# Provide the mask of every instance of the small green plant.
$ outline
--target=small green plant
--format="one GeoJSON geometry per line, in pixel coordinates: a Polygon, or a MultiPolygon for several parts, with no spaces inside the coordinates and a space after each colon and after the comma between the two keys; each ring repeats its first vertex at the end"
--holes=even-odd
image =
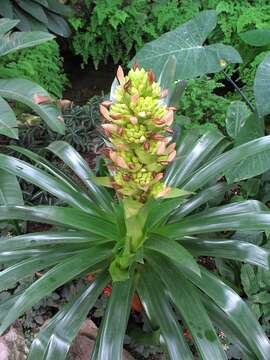
{"type": "Polygon", "coordinates": [[[62,98],[63,90],[68,84],[67,76],[63,72],[63,60],[60,55],[59,46],[55,40],[54,40],[38,46],[32,49],[25,49],[6,56],[0,60],[0,78],[25,78],[39,84],[51,94],[57,98],[62,98]]]}

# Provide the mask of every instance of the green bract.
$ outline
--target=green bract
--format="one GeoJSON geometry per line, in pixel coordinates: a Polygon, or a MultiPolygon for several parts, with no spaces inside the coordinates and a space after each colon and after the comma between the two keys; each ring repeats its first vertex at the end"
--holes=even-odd
{"type": "MultiPolygon", "coordinates": [[[[13,146],[13,150],[29,161],[22,160],[0,153],[0,169],[11,175],[20,177],[47,191],[65,203],[65,206],[24,206],[21,200],[13,196],[17,189],[17,183],[11,183],[9,175],[1,176],[0,187],[11,201],[0,206],[0,220],[20,220],[50,224],[51,230],[0,238],[0,262],[6,266],[0,274],[0,290],[11,287],[15,282],[43,269],[43,275],[25,290],[0,303],[0,333],[4,332],[14,320],[57,288],[77,277],[84,277],[90,273],[96,275],[95,280],[80,290],[48,323],[36,337],[31,347],[28,360],[61,360],[66,358],[71,343],[84,320],[107,284],[112,283],[112,292],[101,324],[92,359],[105,360],[121,360],[125,333],[134,293],[139,297],[153,332],[160,333],[160,341],[171,360],[187,360],[195,358],[183,335],[183,326],[188,328],[200,358],[220,360],[228,358],[216,334],[217,325],[238,346],[244,357],[260,360],[270,360],[270,343],[252,311],[236,292],[223,282],[217,274],[198,265],[196,259],[197,255],[207,255],[254,264],[265,270],[269,268],[269,254],[267,250],[240,239],[225,237],[224,231],[249,230],[265,231],[270,229],[270,213],[263,203],[253,200],[218,206],[229,186],[225,181],[217,182],[222,176],[243,162],[253,163],[255,159],[270,150],[270,136],[261,137],[225,152],[229,142],[219,133],[210,131],[201,137],[195,132],[181,135],[177,142],[176,159],[164,172],[163,183],[157,183],[173,190],[167,194],[170,198],[157,198],[149,195],[149,189],[140,188],[156,170],[151,168],[144,172],[134,171],[134,192],[131,196],[121,193],[129,181],[117,188],[117,196],[101,187],[85,160],[67,142],[55,141],[47,148],[68,166],[79,179],[69,176],[42,157],[26,149],[13,146]],[[142,202],[141,191],[145,197],[142,202]]],[[[151,132],[158,135],[165,128],[153,125],[153,111],[158,113],[161,120],[168,112],[167,105],[171,94],[160,103],[160,86],[148,79],[153,73],[142,70],[131,70],[127,78],[118,73],[119,84],[115,81],[112,94],[114,104],[102,111],[108,125],[118,127],[117,121],[121,121],[121,134],[108,129],[114,153],[128,163],[126,157],[135,157],[134,164],[152,165],[141,160],[141,151],[147,152],[143,145],[151,132]],[[130,104],[132,95],[138,97],[136,104],[143,103],[148,96],[147,109],[133,107],[132,115],[138,119],[137,124],[132,124],[130,106],[119,109],[120,104],[130,104]],[[129,124],[142,126],[144,141],[136,143],[137,133],[131,134],[129,124]],[[123,87],[131,78],[130,93],[123,87]],[[123,143],[126,147],[125,152],[117,147],[123,143]],[[137,75],[140,80],[136,85],[137,75]]],[[[119,174],[129,170],[119,161],[112,159],[116,165],[111,177],[116,184],[119,174]]],[[[153,150],[153,163],[157,164],[160,155],[153,150]]],[[[159,84],[164,83],[164,71],[159,84]]],[[[248,177],[252,176],[250,168],[248,177]]]]}

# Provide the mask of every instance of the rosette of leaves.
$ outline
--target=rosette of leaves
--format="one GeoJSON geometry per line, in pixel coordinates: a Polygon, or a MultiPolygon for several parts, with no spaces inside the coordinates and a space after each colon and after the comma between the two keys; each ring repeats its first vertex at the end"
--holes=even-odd
{"type": "Polygon", "coordinates": [[[71,33],[69,25],[64,18],[71,15],[71,9],[67,6],[63,4],[58,0],[1,0],[0,15],[5,18],[20,20],[19,21],[16,26],[20,31],[31,31],[35,30],[48,31],[64,37],[69,37],[71,33]]]}
{"type": "MultiPolygon", "coordinates": [[[[12,219],[51,224],[51,231],[31,233],[0,239],[0,260],[8,266],[0,274],[0,289],[9,288],[13,283],[43,268],[44,274],[20,294],[0,303],[0,332],[4,332],[13,321],[50,293],[72,279],[85,276],[90,273],[96,275],[95,280],[80,291],[52,318],[36,337],[31,347],[28,359],[65,359],[71,343],[85,318],[106,285],[112,282],[112,291],[100,327],[92,358],[102,360],[121,359],[125,333],[134,293],[139,297],[152,329],[160,332],[159,340],[170,359],[194,359],[193,355],[182,334],[182,323],[189,329],[197,351],[202,359],[227,359],[213,325],[222,329],[237,345],[246,358],[270,360],[270,343],[251,310],[241,297],[215,274],[198,265],[195,258],[200,254],[250,263],[265,268],[269,267],[269,254],[267,250],[243,240],[227,239],[220,232],[238,230],[255,230],[264,231],[270,229],[270,213],[261,202],[252,200],[220,206],[211,206],[212,200],[223,196],[228,186],[225,182],[216,182],[228,170],[246,162],[250,165],[247,178],[257,174],[256,165],[260,156],[263,160],[265,153],[270,151],[270,136],[258,138],[227,151],[228,141],[218,132],[208,132],[200,137],[196,132],[189,132],[177,141],[177,158],[167,167],[163,182],[167,186],[184,190],[182,194],[172,198],[147,198],[144,203],[130,197],[117,196],[97,184],[92,172],[83,158],[67,142],[59,141],[50,144],[49,150],[67,164],[80,180],[76,182],[44,158],[26,149],[17,147],[17,152],[29,158],[28,162],[4,154],[0,154],[0,168],[24,179],[49,192],[63,201],[67,206],[0,206],[0,220],[12,219]],[[180,315],[182,322],[178,321],[180,315]]],[[[162,90],[166,79],[170,78],[170,65],[159,79],[162,90]]]]}

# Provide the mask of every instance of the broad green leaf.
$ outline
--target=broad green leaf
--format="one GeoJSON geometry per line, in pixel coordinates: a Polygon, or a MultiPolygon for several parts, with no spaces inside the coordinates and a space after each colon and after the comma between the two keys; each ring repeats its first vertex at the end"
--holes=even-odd
{"type": "MultiPolygon", "coordinates": [[[[65,125],[61,117],[59,110],[55,104],[48,104],[42,103],[38,104],[35,98],[36,96],[40,96],[50,98],[50,96],[46,90],[31,81],[24,79],[0,79],[0,96],[6,99],[11,100],[15,100],[24,104],[28,106],[42,118],[50,129],[63,135],[65,131],[65,125]]],[[[0,47],[0,55],[1,53],[1,45],[0,47]]]]}
{"type": "MultiPolygon", "coordinates": [[[[35,31],[33,32],[14,32],[5,36],[0,39],[0,57],[8,54],[12,53],[21,49],[32,47],[45,42],[54,38],[54,36],[45,32],[35,31]]],[[[1,36],[2,30],[6,25],[4,21],[8,19],[0,19],[0,35],[1,36]]]]}
{"type": "Polygon", "coordinates": [[[204,74],[217,72],[222,70],[227,63],[238,63],[242,62],[241,58],[238,52],[230,46],[219,44],[214,44],[203,46],[203,44],[210,33],[216,26],[217,20],[216,11],[210,10],[201,12],[192,19],[174,30],[166,33],[156,40],[146,44],[135,56],[131,61],[130,66],[137,60],[145,68],[152,68],[156,75],[160,74],[165,63],[169,56],[175,55],[176,63],[175,80],[190,79],[204,74]]]}
{"type": "Polygon", "coordinates": [[[30,233],[11,237],[5,238],[4,237],[0,238],[0,251],[7,251],[41,247],[48,246],[61,245],[64,250],[65,245],[74,244],[83,244],[87,243],[89,246],[101,244],[111,240],[90,233],[85,231],[50,231],[45,231],[34,233],[30,233]]]}
{"type": "Polygon", "coordinates": [[[268,54],[258,67],[256,73],[253,90],[254,90],[254,94],[256,102],[257,111],[260,116],[264,116],[270,113],[270,105],[269,101],[270,95],[270,89],[269,85],[270,81],[270,54],[268,54]]]}
{"type": "Polygon", "coordinates": [[[96,264],[105,259],[110,255],[111,251],[108,247],[102,246],[97,247],[93,247],[89,250],[85,250],[61,262],[46,273],[23,292],[8,312],[3,320],[0,329],[1,334],[7,329],[10,324],[26,311],[41,300],[44,297],[48,295],[53,291],[65,283],[89,268],[89,269],[96,264]]]}
{"type": "Polygon", "coordinates": [[[249,296],[256,293],[260,290],[258,282],[258,280],[256,277],[255,271],[254,267],[249,264],[244,264],[241,268],[240,277],[241,275],[241,282],[243,286],[245,293],[249,296]]]}
{"type": "MultiPolygon", "coordinates": [[[[195,173],[190,178],[183,187],[185,189],[191,191],[195,191],[219,176],[224,175],[227,171],[232,169],[237,166],[241,166],[241,163],[245,163],[245,176],[243,173],[243,177],[245,179],[259,175],[270,168],[270,158],[269,154],[270,146],[270,136],[265,136],[248,142],[224,153],[218,156],[207,164],[203,166],[195,173]]],[[[237,171],[240,171],[238,167],[237,171]]]]}
{"type": "Polygon", "coordinates": [[[21,189],[16,177],[0,169],[0,205],[23,205],[24,203],[22,194],[21,189]]]}
{"type": "Polygon", "coordinates": [[[28,360],[34,360],[40,358],[45,355],[46,350],[46,360],[65,360],[70,347],[73,340],[79,331],[82,324],[90,310],[95,304],[98,297],[106,285],[109,281],[109,277],[106,273],[102,273],[89,285],[85,288],[61,310],[57,314],[39,334],[32,344],[28,358],[28,360]]]}
{"type": "MultiPolygon", "coordinates": [[[[0,13],[4,19],[5,18],[12,19],[13,17],[13,6],[10,0],[2,0],[1,2],[0,13]]],[[[1,29],[0,31],[0,36],[1,34],[1,29]]]]}
{"type": "Polygon", "coordinates": [[[153,251],[164,255],[179,265],[179,267],[188,268],[192,272],[198,275],[200,275],[199,267],[196,261],[192,255],[182,246],[178,243],[174,241],[165,238],[155,237],[147,240],[145,244],[145,248],[153,250],[153,251]]]}
{"type": "Polygon", "coordinates": [[[71,34],[71,30],[68,24],[63,18],[63,17],[56,14],[52,12],[47,12],[46,15],[47,15],[48,23],[48,29],[52,31],[54,33],[63,37],[69,37],[71,34]]]}
{"type": "Polygon", "coordinates": [[[264,123],[263,119],[258,117],[257,115],[253,113],[246,120],[243,126],[238,133],[234,140],[235,147],[243,144],[254,139],[264,136],[264,123]]]}
{"type": "Polygon", "coordinates": [[[219,257],[223,258],[232,259],[238,261],[248,262],[252,264],[264,267],[267,269],[269,268],[269,252],[263,248],[250,243],[241,241],[236,239],[232,240],[228,239],[223,239],[193,238],[189,237],[184,240],[179,241],[185,247],[194,255],[200,256],[201,255],[219,257]]]}
{"type": "Polygon", "coordinates": [[[150,314],[156,324],[160,327],[161,333],[171,360],[192,360],[193,358],[192,354],[182,334],[183,331],[179,324],[171,307],[166,293],[164,287],[161,283],[159,277],[157,277],[152,269],[149,265],[144,265],[144,271],[142,271],[139,279],[138,290],[140,298],[147,314],[150,314]]]}
{"type": "Polygon", "coordinates": [[[0,134],[16,139],[18,139],[18,132],[16,118],[14,113],[12,109],[9,105],[4,99],[0,97],[0,134]]]}
{"type": "Polygon", "coordinates": [[[3,18],[5,19],[0,19],[0,38],[2,38],[5,34],[6,33],[16,26],[19,22],[18,20],[12,20],[8,18],[3,18]]]}
{"type": "Polygon", "coordinates": [[[270,44],[270,29],[254,29],[256,30],[251,30],[244,32],[238,34],[241,39],[242,40],[246,43],[252,46],[265,46],[270,44]]]}
{"type": "Polygon", "coordinates": [[[229,136],[233,138],[236,138],[241,130],[245,124],[246,120],[250,114],[250,112],[247,106],[244,102],[240,101],[233,101],[229,106],[227,110],[226,125],[226,130],[229,136]]]}
{"type": "Polygon", "coordinates": [[[170,297],[180,312],[190,332],[199,352],[201,358],[205,360],[214,359],[221,359],[226,360],[227,357],[219,341],[214,328],[202,303],[199,296],[197,289],[177,271],[177,273],[168,268],[163,268],[159,263],[160,256],[156,255],[154,256],[150,254],[148,258],[150,263],[155,270],[157,274],[163,281],[164,285],[167,289],[170,297]]]}
{"type": "Polygon", "coordinates": [[[36,2],[31,0],[16,0],[16,3],[27,13],[36,19],[46,24],[47,24],[47,17],[43,9],[43,7],[36,2]]]}
{"type": "Polygon", "coordinates": [[[111,202],[112,200],[107,191],[107,190],[96,185],[92,178],[94,175],[92,171],[85,160],[81,156],[73,147],[66,142],[62,141],[55,141],[48,146],[48,149],[51,151],[68,165],[80,178],[89,189],[91,191],[90,195],[96,204],[98,204],[103,207],[108,211],[111,211],[111,202]]]}
{"type": "Polygon", "coordinates": [[[32,221],[63,226],[67,228],[72,228],[87,231],[114,240],[118,240],[117,228],[113,223],[80,210],[80,209],[66,207],[46,206],[0,206],[0,220],[15,219],[19,220],[32,221]]]}
{"type": "Polygon", "coordinates": [[[91,358],[93,360],[122,360],[122,355],[124,339],[126,329],[129,317],[132,297],[134,293],[134,276],[123,282],[114,282],[111,295],[106,310],[105,314],[103,317],[97,341],[96,342],[93,354],[91,358]]]}

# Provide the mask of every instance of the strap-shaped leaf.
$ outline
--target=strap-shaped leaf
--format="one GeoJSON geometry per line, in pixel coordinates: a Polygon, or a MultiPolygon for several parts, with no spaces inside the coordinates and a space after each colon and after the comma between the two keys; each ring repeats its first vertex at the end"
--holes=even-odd
{"type": "Polygon", "coordinates": [[[48,325],[43,328],[33,342],[28,356],[28,360],[35,360],[44,357],[46,352],[46,360],[65,360],[68,351],[72,341],[78,332],[89,311],[90,311],[103,289],[109,281],[109,276],[105,273],[101,273],[93,282],[82,289],[77,295],[73,297],[65,307],[61,310],[49,321],[48,325]]]}
{"type": "Polygon", "coordinates": [[[244,125],[246,121],[246,120],[250,114],[250,112],[247,106],[244,102],[240,101],[233,101],[228,107],[227,111],[226,124],[226,128],[228,135],[232,137],[232,138],[236,138],[239,133],[244,125]]]}
{"type": "Polygon", "coordinates": [[[0,154],[0,169],[2,169],[13,175],[18,176],[34,184],[40,188],[52,194],[67,203],[81,209],[93,214],[98,214],[101,210],[85,195],[76,190],[71,188],[61,181],[42,170],[19,159],[4,154],[0,154]]]}
{"type": "Polygon", "coordinates": [[[16,119],[15,115],[13,111],[9,105],[4,99],[0,97],[0,134],[16,139],[18,139],[18,132],[16,119]]]}
{"type": "Polygon", "coordinates": [[[196,143],[191,151],[182,160],[179,164],[177,168],[171,176],[166,176],[166,183],[170,186],[181,186],[186,179],[202,164],[211,152],[225,137],[220,133],[215,131],[209,131],[200,138],[196,143]]]}
{"type": "Polygon", "coordinates": [[[22,194],[21,189],[16,177],[0,169],[0,205],[23,205],[24,203],[22,194]]]}
{"type": "Polygon", "coordinates": [[[211,187],[205,189],[200,192],[189,199],[183,204],[178,207],[173,214],[170,219],[169,223],[173,223],[179,220],[188,215],[198,208],[202,205],[206,203],[210,200],[212,200],[223,197],[225,193],[228,188],[228,186],[225,182],[221,182],[211,187]]]}
{"type": "Polygon", "coordinates": [[[127,281],[115,282],[114,281],[112,291],[107,308],[100,327],[98,338],[95,345],[94,351],[92,356],[92,360],[122,360],[123,343],[127,324],[130,312],[131,302],[134,291],[134,277],[132,276],[127,281]]]}
{"type": "Polygon", "coordinates": [[[0,220],[15,219],[19,220],[32,221],[63,226],[67,228],[82,230],[111,239],[118,240],[118,237],[116,225],[103,218],[92,215],[75,208],[51,206],[0,206],[0,220]]]}
{"type": "MultiPolygon", "coordinates": [[[[61,117],[60,112],[56,105],[52,104],[38,103],[36,100],[36,96],[43,96],[47,98],[51,98],[47,91],[40,86],[36,84],[31,81],[24,79],[0,79],[0,96],[6,99],[11,100],[15,100],[20,102],[28,106],[42,118],[46,123],[50,129],[61,134],[65,134],[65,125],[61,117]]],[[[1,54],[1,44],[0,46],[0,56],[1,54]]]]}
{"type": "Polygon", "coordinates": [[[107,211],[111,211],[111,202],[112,200],[106,189],[98,187],[92,179],[91,179],[94,175],[92,171],[86,162],[76,150],[70,145],[66,142],[62,141],[55,141],[48,146],[48,149],[51,151],[68,165],[80,178],[84,183],[91,191],[91,195],[94,201],[104,207],[107,211]]]}
{"type": "Polygon", "coordinates": [[[208,73],[214,73],[220,71],[224,68],[224,63],[237,63],[242,62],[241,58],[238,52],[230,46],[219,44],[215,44],[203,46],[203,44],[210,33],[216,26],[217,20],[217,15],[215,11],[210,10],[201,12],[189,21],[172,31],[166,33],[156,40],[146,44],[135,56],[131,61],[130,65],[137,61],[145,68],[152,68],[157,75],[160,74],[163,67],[169,56],[174,55],[176,58],[176,66],[175,79],[190,79],[208,73]]]}
{"type": "Polygon", "coordinates": [[[72,244],[84,244],[88,242],[89,246],[101,244],[109,241],[109,240],[99,236],[90,233],[85,231],[72,231],[46,231],[34,233],[30,233],[22,235],[5,238],[0,238],[0,251],[10,251],[30,248],[34,248],[48,246],[60,245],[62,246],[72,244]]]}
{"type": "Polygon", "coordinates": [[[155,274],[152,268],[148,265],[144,265],[144,270],[141,274],[139,279],[138,290],[140,298],[144,307],[147,303],[145,310],[153,316],[155,321],[158,325],[160,327],[161,333],[171,360],[192,360],[193,358],[192,354],[182,334],[183,331],[178,322],[169,302],[163,285],[155,274]]]}
{"type": "Polygon", "coordinates": [[[201,167],[197,172],[193,174],[183,187],[185,189],[191,191],[195,191],[199,188],[201,188],[210,181],[216,178],[216,177],[224,175],[226,171],[231,169],[235,166],[240,164],[241,161],[246,161],[246,174],[245,178],[253,177],[264,172],[270,168],[270,158],[269,154],[270,146],[270,136],[264,136],[239,146],[223,154],[218,156],[207,164],[201,167]]]}
{"type": "Polygon", "coordinates": [[[251,30],[244,32],[238,34],[241,39],[242,40],[246,43],[252,46],[265,46],[270,44],[270,29],[254,29],[256,30],[251,30]]]}
{"type": "Polygon", "coordinates": [[[69,37],[71,34],[71,30],[68,24],[63,18],[63,17],[56,14],[52,12],[46,12],[47,17],[48,21],[48,29],[52,31],[54,33],[61,36],[65,37],[69,37]]]}
{"type": "Polygon", "coordinates": [[[182,220],[181,222],[161,227],[154,230],[154,233],[174,239],[180,238],[186,235],[200,234],[223,231],[238,230],[256,230],[265,231],[270,229],[270,212],[263,212],[259,213],[255,212],[251,212],[247,213],[215,215],[211,216],[205,215],[198,215],[182,220]]]}
{"type": "Polygon", "coordinates": [[[180,244],[174,241],[165,238],[155,237],[147,240],[145,244],[145,248],[153,250],[158,253],[165,255],[173,261],[178,263],[179,267],[188,268],[192,272],[200,276],[199,266],[194,258],[183,246],[179,246],[180,244]]]}
{"type": "Polygon", "coordinates": [[[199,297],[199,294],[196,288],[178,272],[172,271],[172,268],[162,267],[162,258],[158,255],[149,254],[147,258],[150,263],[158,275],[163,281],[164,285],[167,289],[170,297],[180,312],[182,317],[190,332],[199,352],[201,358],[205,360],[213,359],[226,360],[227,357],[219,341],[214,328],[202,303],[199,297]]]}
{"type": "Polygon", "coordinates": [[[269,251],[262,248],[251,243],[246,242],[235,239],[232,240],[228,239],[209,239],[201,238],[189,237],[183,240],[180,240],[181,244],[189,250],[193,254],[197,256],[201,255],[218,257],[230,259],[234,260],[239,261],[247,262],[259,266],[261,266],[267,269],[269,268],[269,251]]]}
{"type": "MultiPolygon", "coordinates": [[[[0,14],[4,17],[2,18],[11,19],[13,18],[13,6],[10,0],[2,0],[0,10],[0,14]]],[[[0,30],[0,34],[1,36],[1,32],[0,30]]]]}
{"type": "Polygon", "coordinates": [[[9,311],[4,318],[0,328],[0,333],[4,332],[10,324],[26,311],[34,305],[44,297],[48,295],[57,288],[89,268],[89,269],[96,264],[105,259],[110,255],[111,249],[103,245],[104,246],[94,247],[83,251],[63,261],[51,269],[23,292],[9,311]]]}

